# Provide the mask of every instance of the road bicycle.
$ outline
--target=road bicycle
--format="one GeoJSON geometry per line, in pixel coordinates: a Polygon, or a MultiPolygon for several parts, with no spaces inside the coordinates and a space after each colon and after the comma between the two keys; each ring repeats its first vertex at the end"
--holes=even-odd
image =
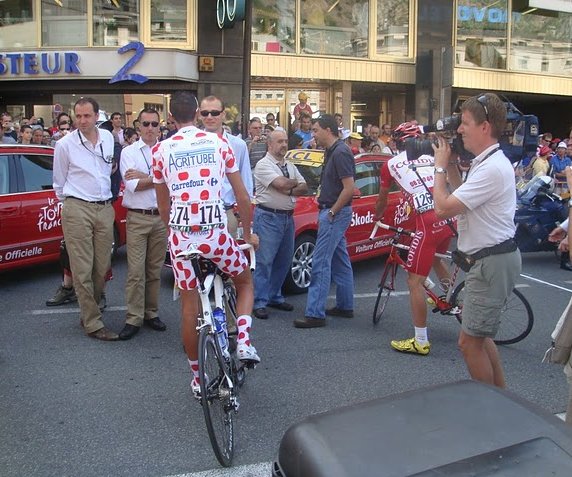
{"type": "MultiPolygon", "coordinates": [[[[239,390],[245,382],[246,369],[256,366],[251,362],[242,363],[236,354],[237,340],[237,308],[236,293],[231,280],[211,261],[202,256],[202,252],[197,247],[179,253],[177,257],[190,260],[196,277],[202,312],[198,318],[197,330],[199,334],[198,351],[199,362],[200,400],[210,441],[216,457],[222,466],[229,467],[232,462],[234,451],[234,415],[239,409],[239,390]],[[221,324],[226,320],[226,326],[221,324]]],[[[241,251],[250,250],[250,269],[255,270],[255,253],[250,244],[240,244],[241,251]]]]}
{"type": "MultiPolygon", "coordinates": [[[[409,246],[400,242],[403,237],[414,237],[415,232],[398,227],[394,227],[377,221],[369,239],[373,240],[379,227],[396,233],[392,238],[390,252],[386,260],[379,284],[378,293],[373,312],[373,323],[378,324],[386,308],[388,302],[395,289],[395,282],[398,268],[405,269],[405,262],[409,246]]],[[[494,340],[496,344],[511,344],[519,342],[528,336],[532,329],[534,320],[533,313],[529,303],[519,290],[514,288],[502,310],[499,329],[494,340]]],[[[457,265],[452,264],[449,283],[441,284],[440,288],[434,289],[430,279],[426,280],[424,287],[428,303],[433,307],[432,312],[455,317],[458,322],[462,323],[462,312],[465,281],[456,284],[460,269],[457,265]],[[439,290],[445,294],[439,295],[439,290]]],[[[436,256],[451,261],[451,254],[437,254],[436,256]]]]}

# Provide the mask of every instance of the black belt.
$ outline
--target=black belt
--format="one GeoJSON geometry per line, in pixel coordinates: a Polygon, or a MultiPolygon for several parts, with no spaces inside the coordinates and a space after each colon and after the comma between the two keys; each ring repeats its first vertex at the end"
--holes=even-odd
{"type": "Polygon", "coordinates": [[[258,204],[257,207],[258,208],[265,211],[280,214],[288,215],[292,215],[294,211],[293,209],[289,210],[281,209],[277,209],[271,208],[258,204]]]}
{"type": "Polygon", "coordinates": [[[325,209],[329,209],[331,208],[333,204],[329,205],[331,204],[323,204],[319,203],[318,208],[321,210],[325,209]]]}
{"type": "Polygon", "coordinates": [[[230,210],[234,208],[234,205],[230,205],[224,204],[224,209],[225,211],[230,210]]]}
{"type": "Polygon", "coordinates": [[[68,196],[67,198],[70,198],[78,200],[84,202],[92,204],[105,205],[110,204],[112,201],[112,199],[105,200],[99,201],[90,201],[76,197],[72,196],[68,196]]]}
{"type": "Polygon", "coordinates": [[[501,254],[513,252],[517,249],[517,244],[514,238],[510,238],[496,245],[489,247],[484,248],[470,255],[471,258],[475,260],[479,260],[488,256],[501,254]]]}
{"type": "Polygon", "coordinates": [[[139,214],[156,216],[160,215],[160,214],[158,209],[137,209],[129,208],[128,210],[132,212],[141,213],[139,214]]]}

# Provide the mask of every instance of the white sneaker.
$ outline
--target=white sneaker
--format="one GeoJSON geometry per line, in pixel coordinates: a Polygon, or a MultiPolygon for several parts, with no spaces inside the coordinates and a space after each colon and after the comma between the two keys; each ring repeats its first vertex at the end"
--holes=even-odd
{"type": "Polygon", "coordinates": [[[191,383],[191,388],[193,395],[196,399],[200,399],[201,395],[200,386],[198,379],[195,377],[193,377],[193,379],[191,383]]]}
{"type": "Polygon", "coordinates": [[[237,354],[240,361],[250,361],[255,363],[259,363],[260,359],[258,355],[255,347],[251,345],[247,345],[245,341],[237,343],[237,354]]]}

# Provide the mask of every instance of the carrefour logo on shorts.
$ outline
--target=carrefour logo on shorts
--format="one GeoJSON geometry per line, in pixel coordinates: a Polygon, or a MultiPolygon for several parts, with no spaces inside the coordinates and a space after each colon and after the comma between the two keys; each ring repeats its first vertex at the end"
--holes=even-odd
{"type": "Polygon", "coordinates": [[[211,164],[216,164],[215,153],[214,147],[210,147],[191,151],[181,151],[173,153],[169,157],[169,172],[176,171],[183,169],[208,165],[211,164]]]}
{"type": "Polygon", "coordinates": [[[215,186],[219,181],[214,177],[211,178],[207,180],[207,184],[211,186],[215,186]]]}

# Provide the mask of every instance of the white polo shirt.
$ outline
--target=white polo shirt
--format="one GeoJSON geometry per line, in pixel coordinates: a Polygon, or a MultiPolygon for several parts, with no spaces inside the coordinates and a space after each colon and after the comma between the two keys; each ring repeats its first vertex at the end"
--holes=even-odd
{"type": "Polygon", "coordinates": [[[495,144],[484,151],[474,159],[466,181],[452,193],[458,199],[469,209],[465,213],[457,215],[458,247],[460,251],[470,254],[474,253],[484,248],[493,246],[514,237],[516,229],[514,218],[516,207],[516,187],[514,170],[511,163],[500,149],[487,158],[487,154],[500,146],[495,144]]]}

